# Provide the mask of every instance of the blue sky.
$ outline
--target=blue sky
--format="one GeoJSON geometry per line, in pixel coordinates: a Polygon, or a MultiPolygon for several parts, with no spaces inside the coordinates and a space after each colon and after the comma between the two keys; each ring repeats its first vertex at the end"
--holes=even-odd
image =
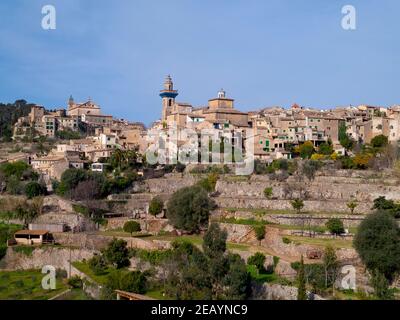
{"type": "Polygon", "coordinates": [[[236,99],[236,107],[241,110],[249,110],[276,105],[287,107],[295,103],[320,108],[352,104],[392,105],[400,102],[399,78],[400,60],[399,22],[400,6],[399,0],[324,0],[115,0],[1,0],[0,6],[0,102],[11,102],[21,98],[52,108],[65,106],[70,93],[80,102],[91,96],[103,109],[104,113],[135,121],[142,121],[147,124],[160,117],[161,103],[158,93],[166,74],[171,74],[180,93],[178,101],[189,102],[196,106],[206,104],[208,99],[215,97],[221,87],[227,91],[228,96],[236,99]],[[47,4],[55,5],[57,12],[57,30],[47,32],[41,28],[41,7],[47,4]],[[357,31],[346,31],[341,28],[341,7],[347,4],[354,5],[357,10],[357,31]]]}

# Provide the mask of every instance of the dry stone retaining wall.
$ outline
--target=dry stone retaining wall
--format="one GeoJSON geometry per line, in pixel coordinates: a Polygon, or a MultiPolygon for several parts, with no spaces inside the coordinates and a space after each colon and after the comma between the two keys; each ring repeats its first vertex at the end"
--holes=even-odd
{"type": "MultiPolygon", "coordinates": [[[[293,210],[290,200],[272,200],[260,198],[238,197],[216,197],[214,199],[217,205],[222,208],[232,208],[255,209],[278,210],[293,210]]],[[[339,212],[348,213],[349,209],[346,202],[336,200],[324,201],[316,201],[305,200],[303,211],[326,212],[339,212]]],[[[373,204],[371,203],[358,203],[357,212],[370,212],[373,204]]]]}
{"type": "Polygon", "coordinates": [[[149,179],[145,181],[147,189],[150,193],[157,194],[171,194],[184,187],[188,187],[194,185],[200,178],[196,176],[188,175],[183,176],[179,174],[180,175],[170,175],[162,178],[154,179],[149,179]]]}
{"type": "Polygon", "coordinates": [[[259,181],[249,181],[245,182],[241,181],[231,182],[232,181],[219,180],[216,185],[216,191],[223,197],[233,197],[264,198],[264,189],[268,187],[272,187],[272,199],[284,199],[297,198],[303,193],[307,199],[314,200],[336,200],[347,201],[355,199],[361,202],[371,202],[379,196],[385,196],[389,199],[400,200],[400,186],[395,186],[380,184],[365,183],[363,180],[356,184],[354,183],[340,182],[331,177],[324,177],[321,181],[315,180],[313,183],[289,181],[285,182],[267,181],[263,182],[259,181]]]}
{"type": "Polygon", "coordinates": [[[93,250],[100,250],[106,247],[112,239],[108,237],[95,234],[79,233],[54,233],[53,236],[56,243],[66,246],[70,246],[88,249],[93,250]]]}
{"type": "Polygon", "coordinates": [[[96,225],[93,221],[78,214],[68,213],[48,213],[39,216],[35,221],[35,223],[40,224],[65,224],[69,229],[73,230],[88,231],[92,231],[96,230],[96,225]]]}
{"type": "Polygon", "coordinates": [[[366,215],[346,214],[311,214],[313,215],[305,214],[270,214],[266,213],[262,215],[256,214],[251,211],[245,211],[241,210],[233,211],[220,208],[212,212],[212,216],[216,219],[222,219],[220,218],[230,219],[228,218],[241,219],[259,220],[277,224],[297,226],[302,225],[303,219],[307,221],[306,225],[311,224],[311,226],[324,226],[329,219],[334,218],[338,218],[342,220],[346,228],[353,227],[357,227],[364,219],[366,215]]]}
{"type": "Polygon", "coordinates": [[[22,270],[39,269],[46,265],[50,265],[56,268],[63,269],[69,272],[70,260],[71,258],[71,262],[80,261],[84,259],[88,260],[92,257],[94,252],[92,250],[84,249],[71,249],[63,248],[48,247],[44,248],[36,248],[31,255],[24,254],[26,253],[15,252],[13,248],[8,248],[6,255],[1,261],[2,269],[22,270]]]}
{"type": "Polygon", "coordinates": [[[154,218],[144,219],[132,219],[124,217],[122,218],[117,218],[107,219],[108,223],[107,224],[106,230],[113,230],[117,229],[122,228],[127,221],[135,221],[139,223],[142,231],[148,232],[153,234],[157,234],[161,231],[172,231],[173,227],[169,225],[168,219],[158,219],[154,218]]]}

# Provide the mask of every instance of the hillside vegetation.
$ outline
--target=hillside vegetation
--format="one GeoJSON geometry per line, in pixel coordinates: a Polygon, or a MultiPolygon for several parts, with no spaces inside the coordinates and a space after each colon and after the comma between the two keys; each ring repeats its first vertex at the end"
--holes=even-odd
{"type": "Polygon", "coordinates": [[[31,107],[35,104],[29,104],[24,100],[18,100],[11,104],[9,102],[8,104],[0,103],[0,141],[10,141],[12,136],[12,130],[13,126],[17,121],[21,117],[26,116],[30,113],[31,107]]]}

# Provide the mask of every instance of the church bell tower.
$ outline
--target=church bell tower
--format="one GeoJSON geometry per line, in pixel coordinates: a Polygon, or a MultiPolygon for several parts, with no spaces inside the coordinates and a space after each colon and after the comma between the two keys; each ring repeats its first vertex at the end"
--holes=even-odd
{"type": "Polygon", "coordinates": [[[175,99],[178,95],[178,91],[173,89],[173,82],[170,75],[168,75],[165,80],[164,85],[164,89],[160,91],[160,96],[162,99],[162,119],[161,119],[163,122],[167,120],[167,116],[172,113],[171,112],[172,108],[175,102],[175,99]]]}

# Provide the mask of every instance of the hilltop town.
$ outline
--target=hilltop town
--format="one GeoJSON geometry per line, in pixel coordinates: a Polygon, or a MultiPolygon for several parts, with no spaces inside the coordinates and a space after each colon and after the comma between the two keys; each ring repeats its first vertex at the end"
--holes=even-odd
{"type": "Polygon", "coordinates": [[[223,88],[202,107],[176,101],[179,92],[168,75],[160,91],[160,118],[149,126],[103,114],[101,107],[93,101],[76,102],[71,95],[65,108],[49,109],[43,106],[18,102],[22,114],[10,120],[10,134],[0,136],[0,278],[9,281],[11,287],[19,280],[23,285],[13,291],[0,286],[0,299],[38,298],[55,299],[288,299],[398,299],[399,249],[387,245],[400,240],[397,220],[400,216],[400,157],[398,141],[400,137],[400,106],[383,107],[366,105],[316,109],[296,104],[288,108],[274,107],[245,112],[238,110],[223,88]],[[54,266],[58,271],[57,289],[39,292],[28,286],[39,285],[40,270],[47,265],[54,266]],[[381,252],[390,252],[390,258],[381,262],[369,242],[371,231],[381,252]],[[252,163],[251,170],[244,173],[237,168],[252,163]],[[39,279],[30,282],[21,280],[21,274],[39,279]]]}
{"type": "MultiPolygon", "coordinates": [[[[174,89],[173,79],[169,76],[165,79],[164,88],[160,92],[162,103],[161,119],[155,122],[147,129],[143,123],[114,118],[110,115],[103,115],[100,107],[90,99],[85,102],[77,103],[70,96],[67,109],[47,110],[42,106],[32,106],[29,114],[18,119],[13,128],[13,141],[23,141],[28,137],[62,138],[62,143],[58,142],[48,154],[30,154],[29,160],[33,167],[49,179],[54,178],[59,179],[65,169],[71,167],[80,168],[109,158],[115,149],[126,150],[134,150],[144,155],[153,142],[149,137],[150,133],[158,130],[167,132],[171,128],[178,130],[193,130],[197,132],[206,131],[209,139],[214,142],[219,141],[227,133],[236,132],[243,133],[243,140],[252,138],[252,154],[254,158],[271,163],[274,159],[292,159],[296,148],[308,141],[315,148],[329,144],[330,155],[334,157],[348,155],[350,151],[346,146],[353,141],[360,144],[369,144],[374,137],[382,135],[386,136],[389,142],[397,142],[400,134],[400,106],[382,107],[364,105],[332,108],[328,110],[319,110],[300,106],[296,104],[287,109],[280,107],[265,108],[257,111],[243,112],[235,109],[234,99],[228,98],[223,90],[219,91],[217,97],[209,100],[207,106],[194,108],[191,104],[177,102],[178,91],[174,89]],[[245,130],[251,133],[246,136],[245,130]],[[342,142],[348,138],[347,144],[342,142]]],[[[171,150],[175,148],[176,155],[187,147],[188,136],[180,134],[174,142],[174,147],[168,146],[171,150]]]]}

